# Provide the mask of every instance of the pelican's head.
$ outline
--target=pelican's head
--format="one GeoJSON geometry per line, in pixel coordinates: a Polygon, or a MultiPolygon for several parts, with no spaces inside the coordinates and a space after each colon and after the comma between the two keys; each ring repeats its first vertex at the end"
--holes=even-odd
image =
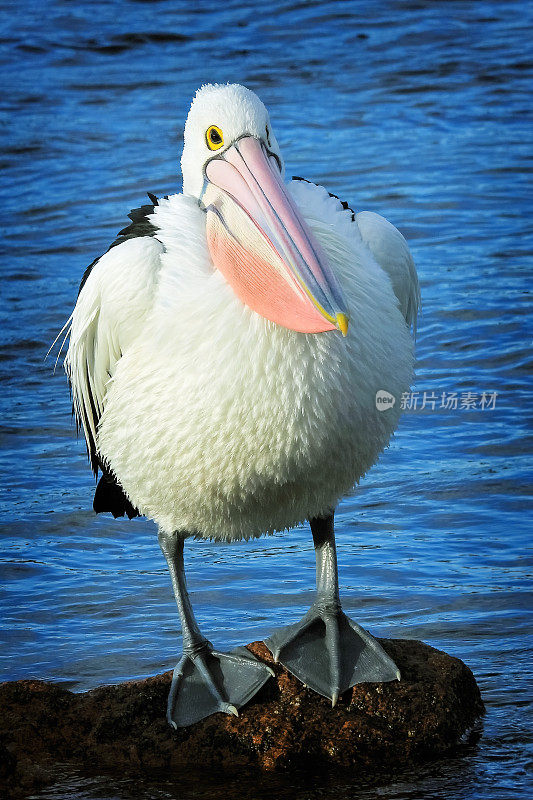
{"type": "Polygon", "coordinates": [[[195,197],[206,214],[207,243],[214,265],[220,270],[241,300],[253,310],[273,322],[296,331],[311,333],[338,329],[346,336],[348,317],[341,290],[324,254],[283,182],[283,162],[266,108],[254,93],[241,85],[206,85],[197,92],[190,109],[185,128],[182,167],[184,193],[195,197]]]}

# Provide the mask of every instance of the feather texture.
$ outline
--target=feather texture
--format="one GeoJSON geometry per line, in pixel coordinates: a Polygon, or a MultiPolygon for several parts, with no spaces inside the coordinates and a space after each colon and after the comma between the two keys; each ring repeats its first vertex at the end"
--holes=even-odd
{"type": "Polygon", "coordinates": [[[65,366],[72,388],[73,404],[76,417],[84,433],[93,469],[96,473],[100,463],[97,433],[99,420],[104,410],[107,385],[123,352],[140,332],[153,301],[158,274],[161,266],[160,257],[164,247],[157,239],[145,237],[126,238],[93,263],[84,276],[75,308],[72,316],[69,347],[65,361],[65,366]]]}
{"type": "Polygon", "coordinates": [[[309,225],[326,252],[348,302],[352,322],[346,340],[338,333],[302,334],[276,326],[245,307],[211,263],[206,242],[205,215],[194,198],[178,194],[160,201],[149,221],[157,228],[157,237],[127,240],[104,255],[91,270],[74,311],[70,344],[66,362],[73,388],[75,408],[89,442],[120,482],[131,504],[164,528],[217,539],[246,538],[291,527],[307,518],[326,513],[365,474],[388,442],[399,420],[399,405],[382,413],[375,408],[375,393],[383,388],[398,396],[409,387],[413,370],[413,343],[387,273],[373,257],[350,213],[322,187],[295,181],[288,186],[309,225]]]}
{"type": "Polygon", "coordinates": [[[420,303],[420,290],[416,269],[406,241],[402,234],[385,218],[373,212],[364,211],[355,214],[355,221],[358,227],[362,238],[376,260],[388,275],[400,304],[400,308],[408,324],[416,334],[417,315],[420,303]]]}

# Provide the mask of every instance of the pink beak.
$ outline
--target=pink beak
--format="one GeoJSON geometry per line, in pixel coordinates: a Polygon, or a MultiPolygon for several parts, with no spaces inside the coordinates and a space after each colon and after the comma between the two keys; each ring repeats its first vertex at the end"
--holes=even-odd
{"type": "Polygon", "coordinates": [[[337,329],[347,335],[348,315],[339,285],[320,247],[284,185],[276,158],[269,154],[262,142],[250,135],[239,139],[220,156],[209,160],[206,169],[207,184],[201,199],[207,214],[207,241],[213,263],[225,277],[243,303],[262,316],[281,326],[300,332],[311,333],[337,329]]]}

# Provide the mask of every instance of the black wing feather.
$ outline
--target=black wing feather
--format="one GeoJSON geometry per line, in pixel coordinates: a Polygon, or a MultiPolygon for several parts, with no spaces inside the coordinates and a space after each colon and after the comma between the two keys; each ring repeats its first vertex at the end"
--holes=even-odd
{"type": "Polygon", "coordinates": [[[140,516],[140,512],[131,503],[125,494],[121,486],[114,475],[102,467],[102,474],[96,488],[93,503],[93,509],[97,513],[111,512],[115,518],[127,515],[129,519],[140,516]]]}
{"type": "MultiPolygon", "coordinates": [[[[106,252],[117,246],[127,240],[133,238],[146,236],[151,237],[156,235],[158,228],[147,218],[153,214],[155,208],[159,203],[158,198],[152,193],[148,192],[148,197],[153,202],[131,210],[128,215],[131,222],[118,233],[116,238],[111,244],[106,252]]],[[[82,277],[79,288],[78,297],[93,268],[102,256],[98,256],[86,269],[82,277]]]]}

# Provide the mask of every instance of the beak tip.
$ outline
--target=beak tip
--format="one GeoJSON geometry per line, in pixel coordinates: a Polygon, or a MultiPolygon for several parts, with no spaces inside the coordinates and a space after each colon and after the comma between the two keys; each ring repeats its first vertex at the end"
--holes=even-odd
{"type": "Polygon", "coordinates": [[[343,337],[347,337],[348,329],[349,318],[346,313],[339,312],[336,317],[336,323],[339,330],[342,333],[343,337]]]}

